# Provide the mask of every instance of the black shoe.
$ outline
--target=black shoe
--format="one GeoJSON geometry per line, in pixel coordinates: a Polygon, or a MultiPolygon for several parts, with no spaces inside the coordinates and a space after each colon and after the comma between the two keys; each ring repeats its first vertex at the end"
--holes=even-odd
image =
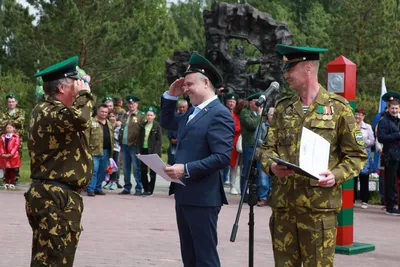
{"type": "Polygon", "coordinates": [[[95,193],[93,192],[89,192],[88,191],[87,196],[94,197],[95,197],[95,193]]]}
{"type": "Polygon", "coordinates": [[[137,196],[143,196],[143,193],[141,191],[137,191],[132,195],[137,196]]]}
{"type": "Polygon", "coordinates": [[[130,192],[125,190],[124,190],[119,193],[117,194],[122,195],[130,195],[130,192]]]}
{"type": "Polygon", "coordinates": [[[96,194],[94,195],[107,195],[102,191],[98,191],[94,193],[96,194]]]}
{"type": "Polygon", "coordinates": [[[119,182],[116,182],[117,186],[119,189],[123,188],[122,185],[119,184],[119,182]]]}
{"type": "Polygon", "coordinates": [[[400,210],[396,209],[392,208],[394,209],[387,209],[386,212],[387,215],[398,216],[400,216],[400,210]]]}
{"type": "Polygon", "coordinates": [[[149,192],[144,192],[143,195],[145,197],[149,197],[153,196],[153,193],[149,192]]]}

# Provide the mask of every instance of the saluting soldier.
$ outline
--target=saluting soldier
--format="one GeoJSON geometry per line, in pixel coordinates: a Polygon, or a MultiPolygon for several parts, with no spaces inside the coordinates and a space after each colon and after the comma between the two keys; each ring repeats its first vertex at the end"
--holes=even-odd
{"type": "Polygon", "coordinates": [[[41,76],[44,82],[43,87],[45,94],[44,101],[37,105],[32,111],[29,128],[28,145],[31,161],[31,174],[32,182],[29,189],[25,194],[27,216],[33,231],[31,266],[73,266],[74,257],[81,231],[81,219],[83,208],[82,198],[79,192],[88,185],[92,174],[93,164],[92,157],[89,152],[88,142],[84,132],[89,125],[93,102],[93,98],[88,84],[78,78],[76,68],[79,58],[75,56],[45,69],[34,75],[37,77],[41,76]]]}
{"type": "MultiPolygon", "coordinates": [[[[1,132],[4,132],[5,125],[8,121],[14,124],[16,131],[20,138],[21,142],[18,150],[21,160],[22,158],[23,141],[24,129],[25,115],[25,111],[17,107],[18,102],[18,98],[16,94],[12,93],[6,96],[7,106],[1,113],[0,120],[1,132]]],[[[16,168],[16,183],[18,183],[19,173],[19,168],[16,168]]]]}
{"type": "Polygon", "coordinates": [[[131,177],[131,170],[132,164],[134,169],[134,177],[136,182],[135,191],[134,195],[141,196],[143,187],[142,184],[141,179],[140,160],[136,157],[137,151],[137,146],[139,142],[140,124],[144,122],[145,118],[138,110],[138,104],[140,100],[137,96],[130,95],[126,97],[128,105],[129,111],[125,113],[122,119],[122,123],[121,128],[119,135],[119,142],[121,146],[121,151],[123,160],[124,180],[124,188],[119,194],[125,195],[126,194],[130,194],[132,188],[131,177]]]}
{"type": "Polygon", "coordinates": [[[333,93],[327,92],[318,82],[319,55],[328,49],[277,45],[275,50],[284,56],[284,75],[290,87],[298,93],[293,96],[284,98],[278,102],[266,139],[260,150],[262,166],[266,173],[272,177],[272,193],[268,202],[273,211],[270,221],[270,230],[272,238],[275,266],[333,266],[336,240],[337,216],[341,208],[342,197],[341,189],[343,183],[358,175],[367,160],[362,135],[357,125],[352,110],[345,99],[333,93]],[[328,169],[319,174],[323,177],[317,181],[295,173],[287,168],[272,161],[267,155],[275,156],[298,165],[301,134],[303,126],[325,138],[330,144],[330,152],[328,169]]]}

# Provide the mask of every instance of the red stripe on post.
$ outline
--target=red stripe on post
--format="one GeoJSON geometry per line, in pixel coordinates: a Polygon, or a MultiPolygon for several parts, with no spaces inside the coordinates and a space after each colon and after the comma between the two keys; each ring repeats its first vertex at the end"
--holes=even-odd
{"type": "Polygon", "coordinates": [[[354,202],[354,190],[342,190],[342,209],[353,208],[354,202]]]}
{"type": "Polygon", "coordinates": [[[353,243],[353,238],[354,230],[353,225],[349,225],[351,226],[338,226],[337,231],[337,237],[336,244],[342,246],[348,245],[352,245],[353,243]]]}

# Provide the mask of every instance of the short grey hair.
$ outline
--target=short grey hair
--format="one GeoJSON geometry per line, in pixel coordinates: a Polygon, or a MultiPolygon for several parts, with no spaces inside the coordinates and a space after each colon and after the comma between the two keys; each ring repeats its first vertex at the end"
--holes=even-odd
{"type": "Polygon", "coordinates": [[[43,90],[47,95],[52,96],[56,95],[59,92],[58,85],[69,86],[73,81],[72,79],[68,78],[62,78],[57,80],[45,82],[43,84],[43,90]]]}
{"type": "Polygon", "coordinates": [[[208,79],[209,81],[210,86],[212,90],[216,93],[217,93],[217,90],[209,78],[201,73],[198,72],[196,73],[198,77],[201,81],[205,81],[203,80],[208,79]]]}
{"type": "Polygon", "coordinates": [[[182,99],[178,101],[177,105],[180,106],[178,105],[183,104],[187,106],[188,106],[188,102],[186,100],[182,99]]]}

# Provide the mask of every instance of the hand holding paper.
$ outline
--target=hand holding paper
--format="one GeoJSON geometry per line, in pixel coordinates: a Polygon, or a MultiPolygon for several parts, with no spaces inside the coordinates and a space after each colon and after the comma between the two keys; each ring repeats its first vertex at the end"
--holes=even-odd
{"type": "Polygon", "coordinates": [[[172,178],[164,171],[167,166],[157,154],[153,154],[143,155],[138,154],[137,157],[150,168],[160,176],[166,180],[172,182],[184,185],[184,183],[180,180],[176,178],[172,178]]]}

